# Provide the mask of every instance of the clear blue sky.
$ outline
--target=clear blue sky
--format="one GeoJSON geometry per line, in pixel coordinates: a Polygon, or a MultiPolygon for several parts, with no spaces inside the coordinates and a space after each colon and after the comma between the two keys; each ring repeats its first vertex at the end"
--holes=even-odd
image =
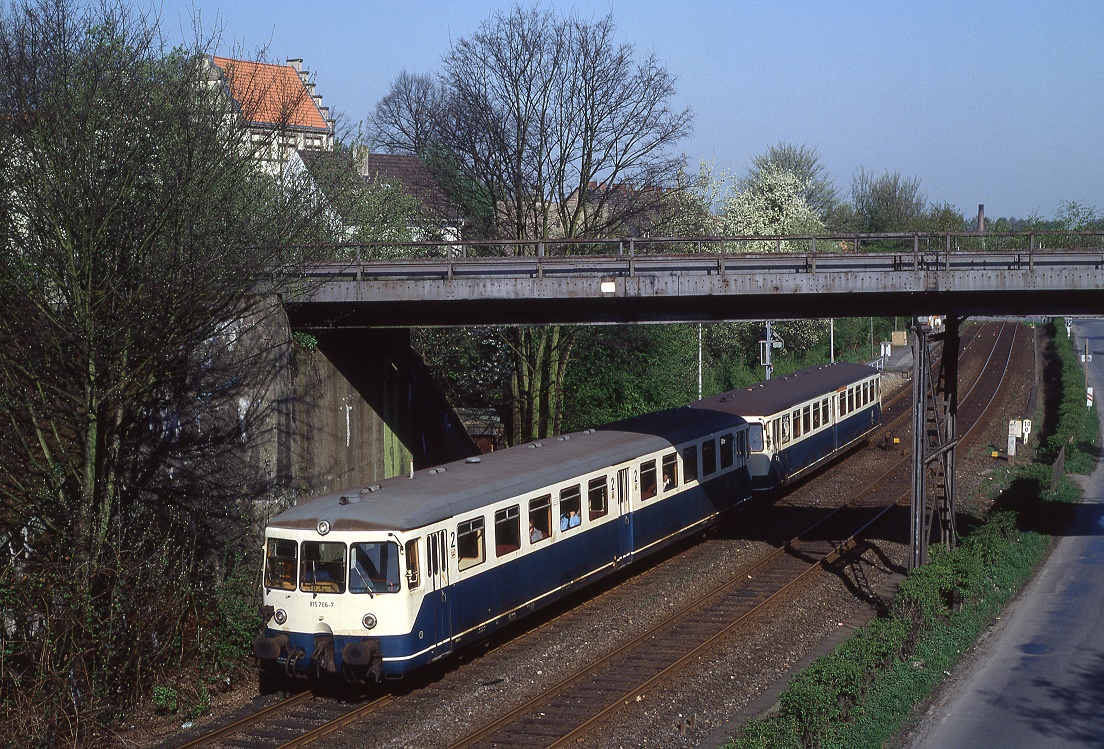
{"type": "MultiPolygon", "coordinates": [[[[678,103],[695,111],[694,135],[681,146],[694,166],[701,158],[742,175],[752,157],[779,141],[814,146],[842,194],[849,195],[852,175],[859,166],[876,173],[887,170],[918,178],[929,202],[950,202],[970,218],[984,202],[987,216],[1053,215],[1063,201],[1078,200],[1104,211],[1104,2],[1094,0],[997,1],[855,0],[850,2],[610,0],[596,3],[544,2],[540,5],[594,20],[612,11],[620,40],[634,45],[640,55],[653,52],[678,80],[678,103]]],[[[250,54],[265,46],[270,60],[302,57],[327,105],[356,122],[367,117],[399,72],[435,73],[451,42],[472,33],[493,9],[509,9],[515,3],[505,0],[369,0],[362,2],[257,3],[253,0],[163,0],[162,24],[170,39],[191,28],[193,2],[209,31],[219,19],[223,34],[218,52],[250,54]]]]}

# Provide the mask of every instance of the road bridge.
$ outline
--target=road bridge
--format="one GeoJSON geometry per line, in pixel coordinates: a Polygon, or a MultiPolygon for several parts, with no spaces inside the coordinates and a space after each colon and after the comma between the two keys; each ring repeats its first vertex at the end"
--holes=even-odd
{"type": "Polygon", "coordinates": [[[1052,314],[1086,315],[1104,312],[1104,233],[1004,234],[965,233],[751,238],[710,238],[638,240],[501,242],[459,246],[437,243],[407,244],[396,250],[416,257],[386,260],[369,259],[378,248],[341,248],[352,259],[316,265],[306,271],[301,288],[285,296],[294,325],[301,327],[381,327],[663,322],[945,314],[958,316],[1052,314]],[[778,252],[782,245],[803,249],[778,252]],[[878,246],[882,251],[853,251],[878,246]]]}
{"type": "Polygon", "coordinates": [[[338,248],[356,257],[309,268],[295,292],[284,296],[293,326],[327,328],[714,321],[719,320],[853,317],[873,315],[946,316],[947,331],[934,335],[922,325],[914,325],[912,566],[924,564],[932,534],[948,545],[955,544],[955,466],[959,325],[968,315],[1098,315],[1104,312],[1104,233],[970,233],[585,241],[545,240],[471,245],[417,244],[385,248],[338,248]],[[938,339],[945,343],[939,373],[932,379],[929,344],[938,339]],[[370,259],[382,250],[397,260],[370,259]]]}

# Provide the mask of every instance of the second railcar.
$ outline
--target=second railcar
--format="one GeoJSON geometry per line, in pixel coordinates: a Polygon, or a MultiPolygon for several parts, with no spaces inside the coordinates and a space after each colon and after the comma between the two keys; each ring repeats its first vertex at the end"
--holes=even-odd
{"type": "Polygon", "coordinates": [[[745,388],[724,393],[707,400],[717,407],[740,415],[748,421],[750,445],[749,466],[756,493],[772,493],[806,475],[867,438],[877,429],[881,419],[881,380],[879,370],[864,365],[848,363],[837,363],[807,368],[745,388]]]}

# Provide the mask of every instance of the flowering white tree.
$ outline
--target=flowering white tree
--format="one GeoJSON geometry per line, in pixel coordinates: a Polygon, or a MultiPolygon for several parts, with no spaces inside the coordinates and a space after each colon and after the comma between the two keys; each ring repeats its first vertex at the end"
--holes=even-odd
{"type": "MultiPolygon", "coordinates": [[[[726,235],[789,235],[812,234],[825,231],[824,224],[806,202],[804,182],[794,173],[771,166],[759,170],[755,180],[723,202],[720,215],[721,232],[726,235]]],[[[763,242],[739,247],[745,251],[771,251],[778,248],[774,242],[763,242]]],[[[783,250],[804,249],[804,245],[798,246],[790,242],[783,242],[783,250]]]]}

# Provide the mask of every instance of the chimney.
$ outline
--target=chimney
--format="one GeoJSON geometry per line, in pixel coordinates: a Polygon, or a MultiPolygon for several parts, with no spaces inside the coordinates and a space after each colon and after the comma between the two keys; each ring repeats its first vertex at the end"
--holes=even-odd
{"type": "Polygon", "coordinates": [[[984,204],[979,204],[978,208],[977,225],[977,232],[985,232],[985,223],[984,204]]]}
{"type": "Polygon", "coordinates": [[[290,58],[286,61],[288,65],[294,68],[297,73],[302,72],[302,68],[303,58],[290,58]]]}

